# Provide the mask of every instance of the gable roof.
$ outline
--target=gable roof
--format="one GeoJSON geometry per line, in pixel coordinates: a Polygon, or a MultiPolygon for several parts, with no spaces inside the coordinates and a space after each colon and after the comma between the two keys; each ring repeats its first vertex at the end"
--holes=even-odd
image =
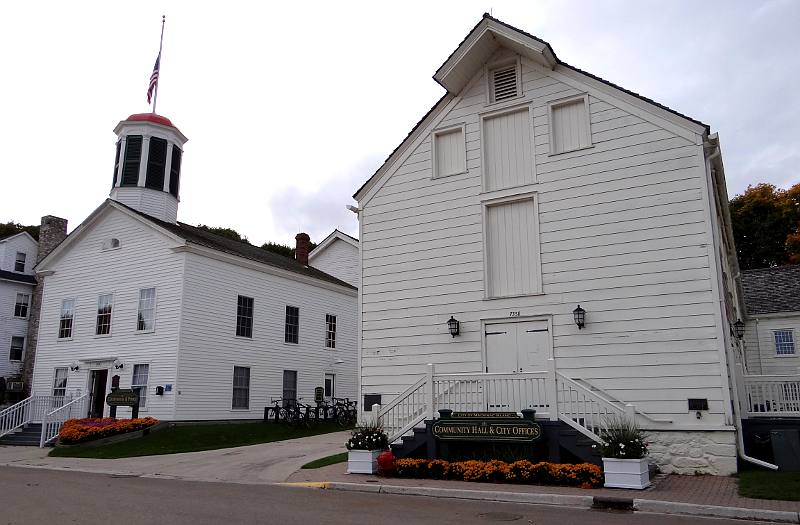
{"type": "Polygon", "coordinates": [[[353,198],[358,200],[359,196],[384,170],[423,125],[427,123],[452,97],[456,96],[474,74],[477,65],[485,63],[499,47],[504,46],[551,69],[560,66],[599,82],[705,129],[706,134],[710,133],[710,126],[644,96],[561,61],[556,55],[549,43],[531,34],[484,13],[482,18],[473,28],[439,68],[433,76],[434,80],[448,91],[444,94],[411,130],[401,143],[394,149],[374,174],[354,193],[353,198]]]}
{"type": "Polygon", "coordinates": [[[186,244],[192,244],[264,264],[272,267],[340,286],[355,290],[356,288],[345,282],[317,269],[303,265],[291,258],[285,257],[249,244],[220,236],[185,223],[172,223],[160,220],[114,200],[107,199],[50,254],[39,264],[44,267],[51,260],[70,245],[101,212],[109,207],[113,207],[126,211],[177,239],[183,240],[186,244]]]}
{"type": "Polygon", "coordinates": [[[309,254],[309,260],[323,252],[323,251],[337,240],[340,240],[358,249],[359,247],[359,243],[358,239],[336,229],[316,246],[309,254]]]}
{"type": "Polygon", "coordinates": [[[27,231],[21,231],[21,232],[5,235],[7,236],[0,236],[0,242],[5,242],[10,240],[15,237],[23,235],[28,237],[30,241],[34,243],[34,244],[38,244],[37,240],[30,235],[27,231]]]}
{"type": "Polygon", "coordinates": [[[783,312],[800,312],[800,265],[790,265],[777,267],[743,271],[741,275],[741,281],[746,309],[748,316],[753,316],[783,312]]]}

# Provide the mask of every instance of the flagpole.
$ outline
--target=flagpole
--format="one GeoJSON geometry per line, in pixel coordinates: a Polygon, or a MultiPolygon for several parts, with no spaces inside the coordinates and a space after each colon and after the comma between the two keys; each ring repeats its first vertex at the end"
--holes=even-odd
{"type": "MultiPolygon", "coordinates": [[[[165,15],[162,15],[162,24],[160,41],[158,57],[159,65],[159,71],[158,73],[160,81],[160,61],[163,44],[163,39],[165,20],[165,15]]],[[[158,90],[158,81],[154,88],[154,97],[153,102],[152,113],[154,114],[156,113],[156,109],[158,90]]]]}

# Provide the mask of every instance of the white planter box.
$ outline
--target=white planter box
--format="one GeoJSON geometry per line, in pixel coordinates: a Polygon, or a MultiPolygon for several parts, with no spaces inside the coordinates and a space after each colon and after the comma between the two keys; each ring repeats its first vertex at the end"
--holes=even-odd
{"type": "Polygon", "coordinates": [[[650,485],[648,464],[645,458],[639,459],[628,459],[602,458],[603,462],[605,481],[604,486],[610,488],[644,489],[650,485]]]}
{"type": "Polygon", "coordinates": [[[366,474],[373,474],[377,472],[377,458],[385,450],[374,450],[370,451],[366,450],[350,450],[348,453],[347,473],[366,474]]]}

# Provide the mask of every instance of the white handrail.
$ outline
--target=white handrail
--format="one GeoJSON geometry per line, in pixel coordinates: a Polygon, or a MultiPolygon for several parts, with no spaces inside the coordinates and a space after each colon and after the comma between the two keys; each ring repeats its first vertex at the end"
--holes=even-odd
{"type": "MultiPolygon", "coordinates": [[[[597,387],[587,380],[583,378],[575,377],[571,377],[573,381],[581,382],[588,386],[590,389],[596,396],[619,406],[624,407],[626,403],[612,396],[607,392],[597,387]]],[[[674,420],[668,419],[656,418],[637,408],[636,410],[636,414],[643,417],[648,420],[655,423],[672,423],[674,420]]]]}
{"type": "Polygon", "coordinates": [[[29,397],[1,411],[0,412],[0,437],[5,435],[30,422],[29,418],[30,410],[30,406],[33,401],[33,397],[29,397]]]}
{"type": "Polygon", "coordinates": [[[627,405],[623,408],[618,406],[599,396],[591,390],[561,373],[556,372],[556,377],[558,401],[558,411],[559,419],[586,436],[597,442],[601,442],[600,434],[608,418],[613,416],[634,417],[635,409],[632,405],[627,405]]]}
{"type": "Polygon", "coordinates": [[[57,437],[64,422],[72,418],[83,416],[85,405],[84,401],[88,398],[89,394],[87,393],[66,403],[45,415],[42,420],[40,443],[40,449],[57,437]]]}
{"type": "Polygon", "coordinates": [[[744,407],[750,417],[796,416],[800,415],[800,375],[744,375],[743,377],[746,407],[744,407]]]}

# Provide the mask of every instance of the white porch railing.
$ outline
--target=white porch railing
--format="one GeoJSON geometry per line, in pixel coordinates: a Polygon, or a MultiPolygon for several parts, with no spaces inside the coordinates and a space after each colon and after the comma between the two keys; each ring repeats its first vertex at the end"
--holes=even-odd
{"type": "Polygon", "coordinates": [[[88,393],[71,400],[56,409],[49,412],[43,416],[40,443],[40,449],[57,437],[64,422],[70,419],[83,417],[86,413],[87,408],[86,403],[89,397],[88,393]]]}
{"type": "Polygon", "coordinates": [[[44,416],[53,409],[61,407],[64,403],[65,398],[62,396],[31,396],[7,408],[0,412],[0,437],[1,437],[22,427],[27,424],[41,422],[44,416]]]}
{"type": "Polygon", "coordinates": [[[744,408],[749,417],[800,417],[800,375],[743,375],[744,397],[743,402],[747,404],[744,408]]]}
{"type": "Polygon", "coordinates": [[[504,374],[492,373],[436,374],[433,365],[428,365],[427,373],[395,398],[391,403],[383,407],[375,405],[373,416],[383,427],[391,442],[396,441],[426,419],[434,419],[438,410],[445,408],[457,411],[483,411],[520,412],[524,409],[535,409],[538,417],[562,421],[595,441],[600,441],[599,435],[605,420],[614,415],[635,418],[637,413],[633,405],[612,402],[593,390],[555,371],[554,360],[548,360],[548,370],[532,372],[504,374]]]}

